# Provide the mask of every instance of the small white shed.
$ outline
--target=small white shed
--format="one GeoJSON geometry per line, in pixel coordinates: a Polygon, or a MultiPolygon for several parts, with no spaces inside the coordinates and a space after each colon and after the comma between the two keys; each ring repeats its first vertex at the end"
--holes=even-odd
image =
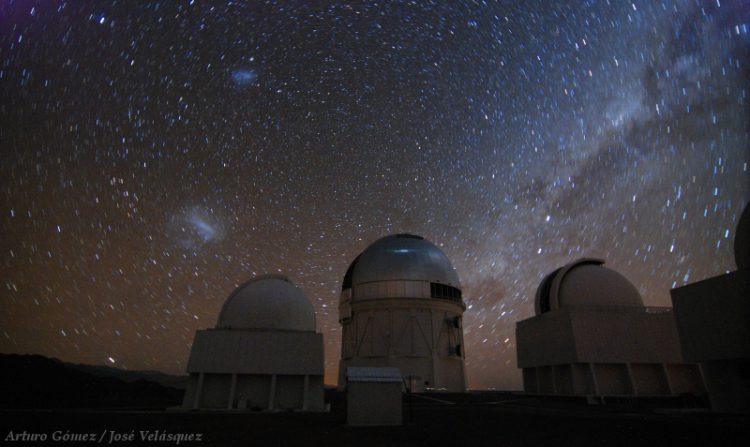
{"type": "Polygon", "coordinates": [[[353,426],[391,426],[402,425],[402,392],[403,382],[400,370],[394,367],[347,367],[347,424],[353,426]]]}

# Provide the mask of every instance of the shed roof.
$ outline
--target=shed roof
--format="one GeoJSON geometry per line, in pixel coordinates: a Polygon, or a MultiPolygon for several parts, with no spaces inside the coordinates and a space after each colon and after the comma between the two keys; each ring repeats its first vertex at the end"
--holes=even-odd
{"type": "Polygon", "coordinates": [[[394,367],[347,367],[347,380],[350,382],[402,382],[402,375],[399,369],[394,367]]]}

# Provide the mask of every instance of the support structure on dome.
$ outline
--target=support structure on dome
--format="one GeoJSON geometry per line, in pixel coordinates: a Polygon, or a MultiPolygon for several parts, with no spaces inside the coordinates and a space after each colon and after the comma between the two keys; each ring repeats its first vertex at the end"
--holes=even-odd
{"type": "Polygon", "coordinates": [[[415,392],[434,390],[461,392],[465,391],[462,315],[465,309],[458,275],[445,254],[433,244],[419,236],[400,234],[381,238],[369,246],[352,262],[343,278],[339,309],[339,320],[342,326],[342,348],[339,375],[339,389],[346,387],[346,371],[348,367],[395,367],[400,370],[409,389],[415,392]]]}

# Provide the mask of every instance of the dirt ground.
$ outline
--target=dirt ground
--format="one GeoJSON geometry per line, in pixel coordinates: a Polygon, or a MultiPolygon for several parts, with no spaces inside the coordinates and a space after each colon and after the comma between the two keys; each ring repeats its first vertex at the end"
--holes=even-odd
{"type": "Polygon", "coordinates": [[[324,413],[275,413],[181,412],[147,409],[41,410],[0,410],[0,436],[6,445],[106,445],[257,446],[583,446],[649,446],[654,445],[745,446],[750,438],[750,424],[747,416],[711,414],[700,408],[663,409],[656,403],[648,406],[620,405],[589,405],[581,401],[550,400],[506,393],[478,393],[471,395],[450,395],[412,396],[404,399],[404,425],[399,427],[350,427],[346,425],[345,406],[342,394],[328,392],[331,411],[324,413]]]}

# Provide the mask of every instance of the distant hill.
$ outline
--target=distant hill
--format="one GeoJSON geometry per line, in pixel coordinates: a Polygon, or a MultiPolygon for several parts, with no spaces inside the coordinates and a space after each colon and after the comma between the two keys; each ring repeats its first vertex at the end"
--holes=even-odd
{"type": "Polygon", "coordinates": [[[99,377],[113,377],[124,381],[130,383],[140,380],[144,380],[157,383],[163,386],[183,390],[187,387],[188,376],[178,376],[166,374],[158,371],[132,371],[101,365],[71,364],[66,362],[67,366],[76,370],[90,374],[99,377]]]}
{"type": "Polygon", "coordinates": [[[162,408],[179,405],[182,399],[183,390],[170,386],[165,386],[160,383],[173,383],[178,384],[185,379],[156,372],[148,372],[142,373],[101,366],[75,365],[37,355],[0,354],[0,408],[133,408],[162,408]]]}

